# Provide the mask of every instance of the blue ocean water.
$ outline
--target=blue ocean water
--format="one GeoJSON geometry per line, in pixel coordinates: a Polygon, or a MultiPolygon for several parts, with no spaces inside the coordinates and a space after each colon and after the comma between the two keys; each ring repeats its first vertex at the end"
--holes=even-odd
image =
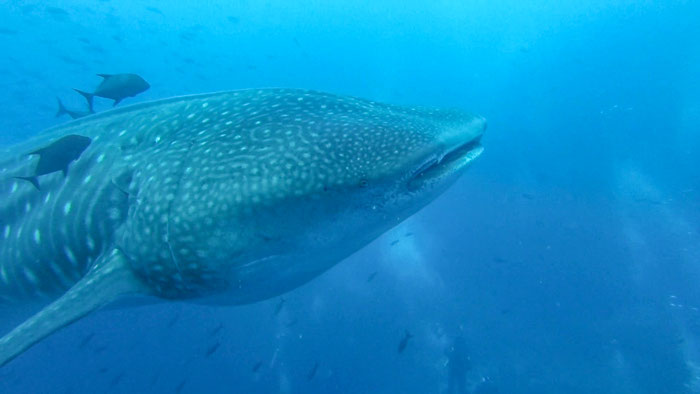
{"type": "MultiPolygon", "coordinates": [[[[486,150],[456,185],[426,208],[314,281],[279,298],[241,307],[212,307],[180,302],[99,311],[47,338],[0,370],[0,393],[447,393],[455,363],[467,357],[466,392],[533,393],[700,393],[700,155],[700,4],[692,1],[430,1],[163,1],[4,1],[0,2],[0,81],[0,144],[13,144],[67,119],[54,117],[56,96],[73,109],[86,104],[71,88],[89,90],[101,82],[96,73],[138,73],[152,87],[121,106],[170,96],[253,87],[297,87],[362,97],[387,103],[462,108],[486,116],[490,125],[482,141],[486,150]],[[407,330],[413,335],[402,352],[396,351],[407,330]]],[[[96,98],[96,111],[109,110],[110,102],[96,98]]]]}

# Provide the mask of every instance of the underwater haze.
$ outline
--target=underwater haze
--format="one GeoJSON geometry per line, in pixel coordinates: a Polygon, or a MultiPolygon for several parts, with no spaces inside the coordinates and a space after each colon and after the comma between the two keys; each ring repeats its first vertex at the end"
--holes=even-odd
{"type": "MultiPolygon", "coordinates": [[[[16,144],[70,119],[66,114],[56,119],[57,97],[71,110],[87,112],[86,99],[72,89],[92,92],[104,80],[95,74],[136,73],[151,87],[123,99],[117,107],[180,95],[249,88],[282,87],[309,89],[401,105],[458,108],[487,118],[483,153],[451,188],[423,209],[314,280],[282,296],[243,306],[212,306],[180,301],[107,307],[55,333],[0,369],[0,392],[5,393],[559,393],[700,393],[700,22],[700,3],[693,1],[599,0],[582,1],[458,0],[200,1],[175,0],[0,1],[0,147],[16,144]]],[[[37,309],[7,312],[0,305],[0,327],[3,335],[37,309]]],[[[94,97],[94,111],[110,111],[113,100],[94,97]]]]}

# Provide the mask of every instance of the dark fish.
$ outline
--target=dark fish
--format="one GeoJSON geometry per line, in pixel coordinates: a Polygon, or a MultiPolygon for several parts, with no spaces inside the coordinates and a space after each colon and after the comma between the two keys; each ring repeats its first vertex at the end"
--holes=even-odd
{"type": "Polygon", "coordinates": [[[77,89],[73,89],[86,98],[90,111],[93,111],[93,99],[95,96],[114,100],[113,106],[115,106],[125,98],[132,97],[149,89],[150,85],[141,77],[135,74],[96,74],[104,79],[98,86],[93,93],[85,92],[77,89]]]}
{"type": "MultiPolygon", "coordinates": [[[[174,326],[179,320],[180,316],[180,312],[179,311],[174,314],[174,315],[168,322],[166,326],[168,328],[170,328],[174,326]]],[[[129,180],[128,182],[130,182],[129,180]]]]}
{"type": "Polygon", "coordinates": [[[369,283],[373,281],[378,273],[377,271],[373,271],[367,278],[367,283],[369,283]]]}
{"type": "Polygon", "coordinates": [[[90,341],[94,336],[95,335],[94,332],[89,334],[80,342],[79,347],[79,349],[81,349],[85,348],[90,341]]]}
{"type": "Polygon", "coordinates": [[[315,376],[317,372],[319,365],[319,364],[317,361],[307,375],[307,380],[312,380],[315,376]]]}
{"type": "MultiPolygon", "coordinates": [[[[98,54],[102,54],[105,53],[105,49],[100,46],[95,44],[89,44],[91,45],[86,45],[82,48],[87,52],[98,54]]],[[[103,62],[95,60],[97,61],[95,62],[102,63],[104,63],[103,62]]]]}
{"type": "Polygon", "coordinates": [[[40,191],[40,186],[37,177],[43,175],[58,171],[62,171],[65,177],[67,173],[70,163],[78,159],[84,150],[88,147],[91,142],[90,138],[78,135],[68,135],[57,140],[48,146],[28,154],[30,155],[39,155],[39,161],[35,169],[34,175],[23,177],[14,177],[16,178],[26,180],[30,182],[40,191]]]}
{"type": "Polygon", "coordinates": [[[220,342],[218,342],[208,348],[205,354],[205,358],[206,356],[207,358],[214,354],[218,349],[220,346],[220,342]]]}
{"type": "Polygon", "coordinates": [[[412,336],[414,335],[410,334],[406,329],[404,337],[401,340],[399,344],[397,349],[398,353],[402,353],[406,348],[410,339],[414,337],[412,336]]]}
{"type": "Polygon", "coordinates": [[[144,8],[146,9],[146,10],[160,15],[163,16],[165,16],[165,14],[159,9],[155,7],[148,6],[144,8]]]}
{"type": "Polygon", "coordinates": [[[277,316],[281,311],[283,308],[286,301],[284,298],[281,298],[277,305],[276,306],[273,316],[277,316]]]}
{"type": "Polygon", "coordinates": [[[98,369],[98,372],[102,374],[103,374],[109,371],[109,368],[105,367],[102,367],[98,369]]]}
{"type": "Polygon", "coordinates": [[[35,4],[27,4],[21,6],[20,9],[25,15],[30,14],[35,10],[36,6],[35,4]]]}
{"type": "Polygon", "coordinates": [[[83,63],[79,60],[75,58],[69,56],[63,55],[58,55],[57,57],[67,64],[78,65],[83,65],[83,63]]]}
{"type": "Polygon", "coordinates": [[[61,8],[57,7],[52,7],[50,6],[45,9],[47,13],[57,20],[63,20],[67,19],[69,15],[67,11],[61,8]]]}
{"type": "Polygon", "coordinates": [[[257,373],[260,369],[261,368],[263,363],[262,361],[259,361],[253,366],[252,371],[253,373],[257,373]]]}
{"type": "Polygon", "coordinates": [[[393,241],[390,243],[390,246],[394,246],[399,243],[399,240],[398,239],[393,241]]]}
{"type": "Polygon", "coordinates": [[[7,35],[14,35],[18,33],[16,30],[0,27],[0,34],[7,35]]]}
{"type": "Polygon", "coordinates": [[[94,112],[88,111],[72,110],[65,107],[59,98],[57,96],[58,109],[56,113],[55,117],[59,117],[67,113],[72,119],[80,118],[91,114],[94,112]]]}
{"type": "Polygon", "coordinates": [[[103,352],[107,349],[107,346],[105,344],[94,349],[94,353],[97,354],[99,354],[103,352]]]}
{"type": "Polygon", "coordinates": [[[213,329],[210,333],[210,336],[214,336],[220,332],[223,328],[224,327],[223,323],[219,323],[219,325],[213,329]]]}
{"type": "Polygon", "coordinates": [[[179,35],[180,39],[184,41],[190,41],[197,37],[197,33],[192,31],[187,31],[189,32],[181,32],[179,35]]]}
{"type": "Polygon", "coordinates": [[[187,381],[185,378],[175,389],[175,393],[177,394],[181,393],[187,381]]]}
{"type": "Polygon", "coordinates": [[[408,237],[415,235],[411,232],[408,232],[403,236],[408,237]]]}
{"type": "Polygon", "coordinates": [[[125,374],[125,372],[120,372],[119,374],[114,377],[110,383],[110,387],[113,387],[120,383],[123,378],[125,374]]]}

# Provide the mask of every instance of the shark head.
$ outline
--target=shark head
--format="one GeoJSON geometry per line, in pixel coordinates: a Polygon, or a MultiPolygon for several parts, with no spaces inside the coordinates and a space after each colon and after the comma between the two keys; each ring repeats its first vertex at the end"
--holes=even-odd
{"type": "Polygon", "coordinates": [[[163,297],[199,297],[213,294],[222,303],[244,303],[275,296],[313,278],[423,207],[447,188],[482,151],[479,141],[486,124],[483,118],[458,111],[397,107],[354,98],[298,90],[263,90],[208,97],[188,102],[188,107],[173,109],[177,129],[182,131],[163,138],[164,145],[147,152],[148,160],[133,174],[132,187],[138,190],[120,246],[131,258],[133,267],[163,297]]]}

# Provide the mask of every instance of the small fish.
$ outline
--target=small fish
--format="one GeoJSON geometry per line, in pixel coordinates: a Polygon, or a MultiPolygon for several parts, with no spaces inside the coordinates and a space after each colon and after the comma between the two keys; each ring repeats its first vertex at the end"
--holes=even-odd
{"type": "Polygon", "coordinates": [[[150,383],[149,387],[153,387],[158,381],[159,380],[160,372],[158,371],[156,371],[153,376],[150,382],[150,383]]]}
{"type": "Polygon", "coordinates": [[[220,346],[220,342],[216,342],[216,343],[208,348],[205,354],[206,359],[207,358],[211,356],[217,351],[220,346]]]}
{"type": "Polygon", "coordinates": [[[168,327],[166,328],[170,328],[172,327],[176,324],[180,317],[180,313],[178,312],[170,319],[166,326],[168,327]]]}
{"type": "Polygon", "coordinates": [[[373,271],[367,278],[367,283],[369,283],[373,281],[377,275],[378,273],[377,271],[373,271]]]}
{"type": "Polygon", "coordinates": [[[69,115],[73,119],[77,119],[94,113],[95,112],[88,111],[72,110],[65,107],[60,99],[57,96],[58,109],[54,117],[59,117],[65,114],[69,115]]]}
{"type": "Polygon", "coordinates": [[[259,361],[253,366],[252,371],[253,373],[257,373],[260,369],[261,368],[263,363],[262,361],[259,361]]]}
{"type": "Polygon", "coordinates": [[[307,375],[307,380],[310,381],[314,378],[317,372],[319,365],[319,364],[317,361],[307,375]]]}
{"type": "Polygon", "coordinates": [[[174,392],[177,394],[181,393],[187,381],[185,378],[180,384],[176,387],[174,392]]]}
{"type": "Polygon", "coordinates": [[[155,7],[148,6],[144,8],[146,9],[146,10],[151,12],[154,13],[158,14],[162,16],[165,16],[165,14],[159,9],[155,7]]]}
{"type": "Polygon", "coordinates": [[[86,98],[90,111],[93,111],[93,99],[95,96],[114,100],[113,106],[115,106],[124,99],[129,97],[133,97],[149,89],[150,85],[141,77],[135,74],[96,74],[104,79],[97,87],[94,92],[90,93],[75,89],[74,90],[86,98]]]}
{"type": "Polygon", "coordinates": [[[79,345],[79,349],[81,349],[85,348],[90,341],[94,336],[95,335],[93,331],[92,333],[88,334],[80,343],[79,345]]]}
{"type": "Polygon", "coordinates": [[[61,59],[64,63],[73,65],[78,66],[82,66],[83,64],[80,60],[76,59],[76,58],[65,55],[57,55],[57,58],[61,59]]]}
{"type": "Polygon", "coordinates": [[[224,327],[223,323],[219,323],[219,325],[213,329],[210,333],[210,336],[214,336],[220,332],[223,328],[224,327]]]}
{"type": "Polygon", "coordinates": [[[15,30],[2,27],[0,27],[0,34],[7,35],[16,35],[18,32],[15,30]]]}
{"type": "Polygon", "coordinates": [[[408,232],[403,236],[408,237],[415,235],[412,233],[414,232],[408,232]]]}
{"type": "Polygon", "coordinates": [[[397,349],[398,353],[402,353],[406,348],[410,339],[414,337],[412,336],[414,335],[410,334],[406,329],[404,337],[401,340],[399,344],[397,349]]]}
{"type": "Polygon", "coordinates": [[[46,12],[54,18],[54,19],[59,20],[64,20],[68,18],[69,14],[66,10],[58,7],[54,7],[50,6],[45,8],[46,12]]]}
{"type": "Polygon", "coordinates": [[[399,243],[400,239],[399,241],[398,239],[393,241],[390,244],[390,246],[394,246],[399,243]]]}
{"type": "Polygon", "coordinates": [[[105,344],[94,349],[94,353],[97,354],[99,354],[103,352],[107,349],[107,346],[105,344]]]}
{"type": "Polygon", "coordinates": [[[102,54],[106,52],[105,51],[104,48],[100,46],[95,44],[90,44],[92,45],[86,45],[82,48],[87,52],[98,54],[102,54]]]}
{"type": "Polygon", "coordinates": [[[110,383],[110,387],[113,387],[120,383],[123,378],[125,374],[126,373],[122,371],[112,379],[110,383]]]}
{"type": "Polygon", "coordinates": [[[273,316],[277,316],[281,311],[283,308],[286,301],[284,298],[281,298],[277,305],[276,306],[273,316]]]}
{"type": "Polygon", "coordinates": [[[38,176],[48,174],[59,171],[63,171],[64,177],[67,173],[70,163],[78,159],[85,149],[92,143],[90,138],[78,135],[68,135],[55,141],[46,147],[30,153],[27,155],[39,155],[39,161],[35,169],[34,175],[28,176],[19,176],[14,178],[26,180],[33,184],[40,191],[40,185],[38,181],[38,176]]]}

